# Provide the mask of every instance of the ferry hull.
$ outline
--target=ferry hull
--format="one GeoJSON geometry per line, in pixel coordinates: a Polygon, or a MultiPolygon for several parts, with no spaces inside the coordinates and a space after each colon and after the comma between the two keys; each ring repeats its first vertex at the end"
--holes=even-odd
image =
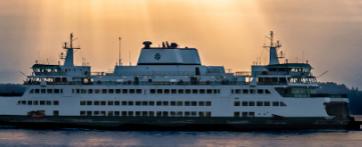
{"type": "Polygon", "coordinates": [[[256,130],[254,131],[263,130],[293,130],[316,129],[357,129],[356,126],[352,126],[353,122],[352,119],[338,120],[328,120],[324,118],[315,117],[291,118],[231,118],[223,117],[201,118],[177,118],[167,117],[169,118],[159,117],[148,118],[140,117],[75,117],[71,116],[45,117],[37,118],[26,116],[0,116],[0,125],[7,126],[25,128],[47,129],[62,128],[74,128],[95,129],[118,130],[185,130],[208,131],[241,131],[256,130]]]}

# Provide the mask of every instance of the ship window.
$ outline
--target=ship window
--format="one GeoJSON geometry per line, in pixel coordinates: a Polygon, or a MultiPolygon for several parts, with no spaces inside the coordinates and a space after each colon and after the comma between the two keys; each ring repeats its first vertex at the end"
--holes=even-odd
{"type": "Polygon", "coordinates": [[[214,93],[216,94],[220,93],[220,90],[218,89],[214,89],[214,93]]]}
{"type": "Polygon", "coordinates": [[[248,106],[248,102],[247,101],[243,101],[242,104],[242,106],[248,106]]]}
{"type": "Polygon", "coordinates": [[[251,101],[249,101],[249,106],[255,106],[255,102],[251,101]]]}
{"type": "Polygon", "coordinates": [[[80,101],[80,105],[85,105],[87,103],[84,101],[80,101]]]}
{"type": "Polygon", "coordinates": [[[176,106],[176,102],[175,101],[171,101],[170,104],[172,106],[176,106]]]}
{"type": "Polygon", "coordinates": [[[234,106],[240,106],[240,102],[239,101],[235,101],[234,104],[234,106]]]}
{"type": "Polygon", "coordinates": [[[107,89],[102,89],[102,93],[105,94],[107,93],[107,89]]]}
{"type": "Polygon", "coordinates": [[[154,116],[154,112],[152,111],[150,111],[149,114],[149,116],[153,117],[154,116]]]}
{"type": "Polygon", "coordinates": [[[45,105],[45,101],[40,101],[40,105],[45,105]]]}
{"type": "Polygon", "coordinates": [[[132,111],[128,111],[128,116],[133,116],[134,114],[134,112],[132,111]]]}
{"type": "Polygon", "coordinates": [[[197,89],[193,89],[192,92],[194,94],[198,94],[198,90],[197,89]]]}
{"type": "Polygon", "coordinates": [[[115,103],[112,101],[108,101],[108,105],[113,105],[115,103]]]}
{"type": "Polygon", "coordinates": [[[155,102],[153,101],[149,101],[149,105],[152,106],[156,105],[155,104],[155,102]]]}
{"type": "Polygon", "coordinates": [[[168,106],[169,104],[169,102],[167,101],[163,101],[163,106],[168,106]]]}
{"type": "Polygon", "coordinates": [[[248,90],[250,91],[250,94],[254,94],[255,92],[255,90],[253,89],[248,90]]]}
{"type": "Polygon", "coordinates": [[[157,89],[157,93],[160,94],[162,94],[163,93],[162,89],[157,89]]]}
{"type": "Polygon", "coordinates": [[[182,106],[183,104],[183,102],[181,101],[177,101],[177,106],[182,106]]]}
{"type": "Polygon", "coordinates": [[[248,94],[249,93],[248,89],[243,89],[243,94],[248,94]]]}
{"type": "Polygon", "coordinates": [[[186,89],[185,92],[186,94],[190,94],[191,92],[191,90],[190,89],[186,89]]]}
{"type": "Polygon", "coordinates": [[[120,101],[116,101],[115,100],[114,105],[119,106],[120,105],[120,101]]]}
{"type": "Polygon", "coordinates": [[[34,93],[34,89],[31,89],[29,93],[32,93],[30,94],[34,93]]]}
{"type": "Polygon", "coordinates": [[[178,93],[181,94],[185,93],[184,92],[184,90],[182,89],[178,89],[178,93]]]}
{"type": "Polygon", "coordinates": [[[40,90],[39,89],[35,89],[35,93],[38,93],[36,94],[40,93],[40,90]]]}
{"type": "Polygon", "coordinates": [[[178,111],[176,115],[178,116],[182,116],[183,114],[183,112],[179,111],[178,111]]]}
{"type": "Polygon", "coordinates": [[[55,101],[57,100],[53,101],[53,105],[59,105],[59,101],[55,101]]]}
{"type": "Polygon", "coordinates": [[[273,102],[273,104],[272,102],[273,106],[279,106],[279,102],[273,102]]]}
{"type": "Polygon", "coordinates": [[[190,112],[185,112],[185,116],[187,117],[190,116],[190,112]]]}
{"type": "Polygon", "coordinates": [[[84,94],[87,92],[86,89],[81,89],[81,93],[84,94]]]}
{"type": "Polygon", "coordinates": [[[106,101],[101,101],[101,105],[106,105],[106,101]]]}
{"type": "Polygon", "coordinates": [[[53,112],[53,116],[59,116],[59,111],[58,110],[54,110],[53,112]]]}
{"type": "Polygon", "coordinates": [[[248,112],[242,112],[242,116],[245,117],[249,116],[248,115],[248,112]]]}
{"type": "Polygon", "coordinates": [[[115,93],[120,94],[121,92],[121,90],[120,89],[116,89],[115,92],[115,93]]]}
{"type": "Polygon", "coordinates": [[[176,112],[175,111],[171,111],[170,114],[171,118],[172,117],[176,116],[176,112]]]}
{"type": "Polygon", "coordinates": [[[94,101],[94,105],[100,105],[100,102],[98,101],[94,101]]]}
{"type": "Polygon", "coordinates": [[[142,92],[142,89],[136,89],[136,93],[139,94],[143,93],[142,92]]]}
{"type": "Polygon", "coordinates": [[[196,112],[192,111],[191,114],[191,116],[196,116],[198,114],[196,112]]]}
{"type": "Polygon", "coordinates": [[[141,102],[137,101],[135,103],[136,106],[140,106],[141,104],[141,102]]]}
{"type": "Polygon", "coordinates": [[[162,102],[160,101],[158,101],[156,102],[157,106],[161,106],[162,104],[162,102]]]}
{"type": "Polygon", "coordinates": [[[185,106],[190,106],[191,104],[191,102],[189,101],[185,101],[185,106]]]}
{"type": "Polygon", "coordinates": [[[93,89],[88,89],[88,93],[91,94],[93,93],[93,89]]]}
{"type": "Polygon", "coordinates": [[[157,110],[156,114],[158,117],[162,116],[162,112],[158,111],[157,110]]]}
{"type": "Polygon", "coordinates": [[[113,116],[114,112],[112,111],[108,111],[107,117],[108,116],[113,116]]]}
{"type": "Polygon", "coordinates": [[[144,106],[148,106],[148,101],[142,101],[142,105],[144,106]]]}
{"type": "Polygon", "coordinates": [[[44,94],[46,93],[46,89],[41,89],[41,93],[44,94]]]}
{"type": "Polygon", "coordinates": [[[200,106],[204,106],[205,105],[204,101],[199,101],[198,104],[200,106]]]}
{"type": "Polygon", "coordinates": [[[209,101],[207,101],[206,104],[206,106],[211,106],[211,102],[209,101]]]}
{"type": "Polygon", "coordinates": [[[127,111],[122,111],[121,114],[122,112],[122,116],[127,116],[127,111]]]}
{"type": "Polygon", "coordinates": [[[95,89],[95,93],[97,94],[101,92],[100,91],[99,89],[95,89]]]}
{"type": "Polygon", "coordinates": [[[284,102],[280,102],[280,106],[287,106],[284,102]]]}
{"type": "Polygon", "coordinates": [[[205,94],[205,89],[200,89],[200,94],[205,94]]]}
{"type": "Polygon", "coordinates": [[[131,106],[135,105],[134,104],[134,102],[132,101],[128,101],[128,105],[131,106]]]}
{"type": "Polygon", "coordinates": [[[264,106],[270,106],[270,102],[265,101],[264,104],[264,106]]]}
{"type": "Polygon", "coordinates": [[[234,117],[240,117],[240,112],[234,112],[234,117]]]}
{"type": "Polygon", "coordinates": [[[165,89],[164,92],[165,94],[169,94],[170,92],[170,90],[169,89],[165,89]]]}
{"type": "Polygon", "coordinates": [[[21,101],[18,101],[17,104],[20,105],[21,105],[21,101]]]}
{"type": "Polygon", "coordinates": [[[265,93],[268,94],[272,93],[267,89],[265,89],[265,93]]]}
{"type": "Polygon", "coordinates": [[[32,101],[28,101],[27,103],[28,105],[32,105],[32,101]]]}
{"type": "Polygon", "coordinates": [[[259,94],[263,94],[264,90],[263,92],[263,89],[258,89],[257,92],[259,94]]]}
{"type": "Polygon", "coordinates": [[[92,116],[92,111],[87,111],[87,116],[92,116]]]}
{"type": "Polygon", "coordinates": [[[80,89],[76,89],[76,93],[79,94],[80,93],[80,89]]]}
{"type": "Polygon", "coordinates": [[[254,117],[255,116],[255,112],[248,112],[248,116],[250,117],[254,117]]]}
{"type": "Polygon", "coordinates": [[[107,91],[111,94],[115,93],[114,92],[114,89],[110,89],[107,91]]]}
{"type": "Polygon", "coordinates": [[[83,116],[85,116],[86,112],[84,111],[80,111],[80,115],[83,116]]]}
{"type": "Polygon", "coordinates": [[[240,94],[241,93],[241,89],[235,89],[234,92],[236,94],[240,94]]]}
{"type": "Polygon", "coordinates": [[[171,93],[174,94],[178,93],[177,92],[177,90],[175,89],[171,89],[171,93]]]}
{"type": "Polygon", "coordinates": [[[47,89],[47,93],[52,94],[53,92],[53,90],[51,89],[47,89]]]}
{"type": "Polygon", "coordinates": [[[150,93],[153,94],[157,91],[154,89],[150,89],[150,93]]]}
{"type": "Polygon", "coordinates": [[[129,93],[128,92],[128,89],[122,89],[122,93],[125,94],[129,93]]]}
{"type": "Polygon", "coordinates": [[[263,106],[263,102],[259,101],[257,102],[257,106],[263,106]]]}
{"type": "Polygon", "coordinates": [[[122,105],[125,106],[127,105],[127,101],[122,101],[122,105]]]}
{"type": "Polygon", "coordinates": [[[46,101],[46,105],[51,105],[51,101],[46,101]]]}
{"type": "Polygon", "coordinates": [[[168,112],[167,111],[163,111],[162,116],[167,117],[168,117],[168,112]]]}
{"type": "Polygon", "coordinates": [[[114,114],[116,116],[120,116],[120,111],[115,111],[114,114]]]}
{"type": "Polygon", "coordinates": [[[101,114],[102,116],[106,116],[106,112],[105,111],[101,111],[101,114]]]}
{"type": "Polygon", "coordinates": [[[196,101],[192,101],[191,104],[193,106],[197,106],[197,102],[196,101]]]}
{"type": "Polygon", "coordinates": [[[33,101],[33,105],[38,105],[39,102],[37,101],[33,101]]]}
{"type": "Polygon", "coordinates": [[[148,116],[148,112],[146,111],[142,111],[142,116],[148,116]]]}
{"type": "Polygon", "coordinates": [[[87,101],[87,105],[92,105],[92,101],[87,101]]]}
{"type": "Polygon", "coordinates": [[[134,94],[135,93],[135,89],[130,89],[129,92],[130,94],[134,94]]]}
{"type": "Polygon", "coordinates": [[[136,111],[135,114],[135,116],[141,116],[141,113],[138,111],[136,111]]]}
{"type": "Polygon", "coordinates": [[[207,89],[207,94],[212,94],[212,90],[211,89],[207,89]]]}
{"type": "Polygon", "coordinates": [[[54,93],[58,94],[59,92],[60,94],[60,90],[58,89],[54,89],[54,93]]]}
{"type": "Polygon", "coordinates": [[[99,111],[94,111],[94,115],[99,115],[99,111]]]}

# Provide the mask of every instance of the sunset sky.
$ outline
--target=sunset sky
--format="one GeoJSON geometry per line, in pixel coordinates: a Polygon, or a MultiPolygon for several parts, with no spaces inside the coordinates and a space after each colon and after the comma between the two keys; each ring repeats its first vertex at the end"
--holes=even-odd
{"type": "Polygon", "coordinates": [[[327,70],[329,72],[320,78],[321,81],[333,81],[346,84],[350,87],[362,87],[362,0],[220,0],[0,0],[0,82],[20,82],[25,78],[20,72],[30,74],[30,68],[36,60],[43,63],[57,64],[60,52],[64,52],[62,45],[68,38],[69,33],[73,32],[78,38],[76,42],[82,49],[76,53],[76,63],[81,64],[83,59],[90,63],[94,71],[112,71],[118,57],[118,36],[123,37],[122,48],[122,58],[125,63],[136,63],[143,40],[150,40],[157,44],[165,40],[178,42],[182,46],[197,47],[204,65],[222,65],[233,71],[243,71],[250,70],[250,66],[259,58],[263,63],[267,62],[267,50],[262,48],[263,44],[268,42],[265,36],[273,29],[276,33],[276,38],[280,40],[283,46],[282,50],[290,61],[301,62],[307,59],[312,64],[316,77],[327,70]]]}

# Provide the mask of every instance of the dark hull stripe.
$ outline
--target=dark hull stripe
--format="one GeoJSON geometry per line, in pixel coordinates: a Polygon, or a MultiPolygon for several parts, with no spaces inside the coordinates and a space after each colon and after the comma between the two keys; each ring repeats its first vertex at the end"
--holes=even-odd
{"type": "Polygon", "coordinates": [[[348,119],[344,120],[327,120],[323,118],[315,117],[293,118],[281,118],[277,119],[273,118],[229,118],[223,117],[201,118],[186,118],[158,117],[147,118],[143,117],[74,117],[68,116],[35,118],[27,116],[0,116],[0,124],[4,126],[5,125],[28,128],[81,128],[103,129],[112,130],[194,130],[203,131],[201,130],[210,131],[232,131],[255,130],[289,130],[312,129],[350,129],[352,121],[348,119]]]}

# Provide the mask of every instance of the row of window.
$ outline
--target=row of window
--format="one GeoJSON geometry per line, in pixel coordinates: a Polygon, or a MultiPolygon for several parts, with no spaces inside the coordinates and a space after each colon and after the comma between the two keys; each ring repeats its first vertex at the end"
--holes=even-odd
{"type": "Polygon", "coordinates": [[[56,94],[63,93],[63,89],[31,89],[30,92],[30,94],[56,94]]]}
{"type": "Polygon", "coordinates": [[[267,89],[232,89],[231,92],[233,94],[271,94],[271,92],[267,89]]]}
{"type": "Polygon", "coordinates": [[[220,92],[220,90],[218,89],[150,89],[150,93],[153,94],[219,94],[220,92]]]}
{"type": "Polygon", "coordinates": [[[255,112],[234,112],[234,117],[255,117],[255,112]]]}
{"type": "Polygon", "coordinates": [[[80,105],[97,105],[95,106],[101,105],[106,106],[104,105],[114,106],[112,105],[118,106],[122,105],[123,106],[211,106],[213,102],[209,101],[80,101],[80,105]]]}
{"type": "Polygon", "coordinates": [[[74,89],[73,88],[72,93],[81,94],[142,94],[142,89],[74,89]]]}
{"type": "Polygon", "coordinates": [[[48,100],[20,100],[16,103],[19,105],[59,105],[59,101],[55,100],[52,101],[48,100]]]}
{"type": "Polygon", "coordinates": [[[204,112],[188,111],[182,112],[184,111],[80,111],[80,115],[83,116],[115,116],[142,117],[211,117],[211,112],[204,112]]]}
{"type": "MultiPolygon", "coordinates": [[[[221,90],[217,89],[150,89],[149,92],[151,94],[219,94],[221,90]]],[[[74,89],[73,88],[72,93],[81,94],[142,94],[144,90],[140,89],[74,89]]]]}
{"type": "Polygon", "coordinates": [[[234,104],[234,106],[273,106],[277,107],[280,106],[282,107],[287,106],[284,102],[276,101],[271,102],[267,101],[235,101],[234,104]]]}

